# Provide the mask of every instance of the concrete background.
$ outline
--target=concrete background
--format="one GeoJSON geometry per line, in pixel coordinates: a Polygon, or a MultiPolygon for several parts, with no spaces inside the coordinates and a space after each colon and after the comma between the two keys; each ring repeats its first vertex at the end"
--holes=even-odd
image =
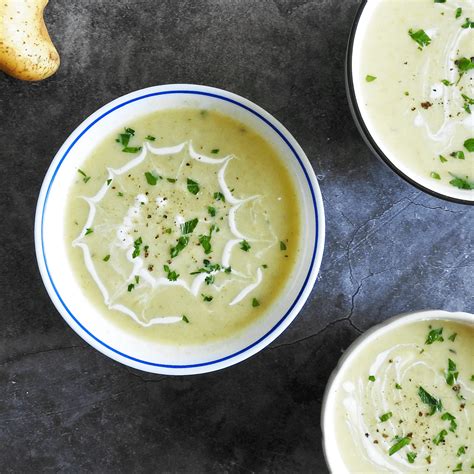
{"type": "Polygon", "coordinates": [[[28,85],[0,74],[0,223],[0,472],[189,472],[326,473],[321,446],[320,411],[324,386],[342,351],[365,329],[397,313],[430,308],[474,311],[474,209],[437,200],[412,188],[369,154],[350,117],[344,90],[343,67],[346,43],[357,0],[294,1],[290,0],[79,0],[51,0],[45,18],[62,58],[62,67],[52,79],[28,85]],[[267,349],[245,362],[221,372],[195,377],[178,378],[149,375],[123,367],[90,348],[62,321],[45,292],[36,265],[33,241],[34,210],[41,182],[53,156],[70,132],[88,115],[113,98],[142,87],[177,82],[201,83],[228,89],[258,103],[284,123],[306,151],[320,180],[327,214],[327,244],[319,280],[304,310],[290,328],[267,349]]]}

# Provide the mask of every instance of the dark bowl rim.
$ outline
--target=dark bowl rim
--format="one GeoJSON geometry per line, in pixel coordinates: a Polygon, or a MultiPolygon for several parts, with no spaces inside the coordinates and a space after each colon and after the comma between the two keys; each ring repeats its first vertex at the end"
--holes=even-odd
{"type": "Polygon", "coordinates": [[[359,132],[373,154],[400,177],[416,188],[434,197],[447,201],[459,204],[470,205],[474,205],[474,201],[466,200],[445,195],[432,190],[422,185],[405,174],[391,161],[379,147],[366,125],[359,108],[355,92],[352,71],[352,59],[354,42],[360,19],[369,0],[361,0],[351,27],[345,61],[345,82],[346,92],[352,116],[359,132]]]}

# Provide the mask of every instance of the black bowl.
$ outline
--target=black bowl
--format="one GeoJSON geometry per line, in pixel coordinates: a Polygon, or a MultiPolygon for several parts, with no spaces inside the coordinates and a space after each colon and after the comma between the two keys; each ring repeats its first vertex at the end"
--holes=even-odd
{"type": "Polygon", "coordinates": [[[354,40],[361,17],[367,4],[367,0],[363,0],[358,9],[351,28],[346,55],[345,68],[345,79],[346,91],[351,112],[356,125],[362,137],[374,155],[382,161],[389,167],[399,176],[418,189],[437,198],[456,203],[470,205],[474,205],[474,201],[466,200],[445,195],[434,191],[420,184],[405,174],[393,164],[391,160],[384,154],[371,134],[363,118],[358,105],[353,82],[352,63],[354,40]]]}

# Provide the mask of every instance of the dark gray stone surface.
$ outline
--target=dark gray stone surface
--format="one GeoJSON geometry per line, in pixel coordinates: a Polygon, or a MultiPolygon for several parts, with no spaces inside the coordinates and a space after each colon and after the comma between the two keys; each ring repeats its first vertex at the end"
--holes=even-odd
{"type": "Polygon", "coordinates": [[[52,0],[45,16],[62,59],[61,69],[52,79],[31,85],[0,75],[0,214],[1,218],[0,249],[0,472],[284,472],[327,472],[322,454],[319,421],[323,388],[342,351],[365,329],[397,313],[428,308],[474,311],[473,286],[474,209],[444,202],[418,192],[371,156],[358,134],[349,113],[344,91],[343,64],[347,37],[357,0],[169,0],[165,1],[139,0],[52,0]],[[182,378],[155,376],[131,370],[106,358],[85,344],[63,321],[46,295],[36,265],[33,241],[34,210],[40,185],[52,158],[69,133],[90,113],[117,96],[147,86],[177,82],[201,83],[228,89],[251,99],[275,115],[291,130],[310,158],[319,177],[327,214],[327,243],[320,278],[306,306],[292,326],[266,350],[243,363],[218,373],[182,378]]]}

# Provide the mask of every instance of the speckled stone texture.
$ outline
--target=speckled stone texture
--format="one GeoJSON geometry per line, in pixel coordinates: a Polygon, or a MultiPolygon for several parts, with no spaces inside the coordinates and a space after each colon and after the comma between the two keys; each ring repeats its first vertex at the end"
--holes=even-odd
{"type": "Polygon", "coordinates": [[[30,84],[0,75],[0,217],[0,320],[0,472],[56,472],[128,473],[132,472],[327,473],[321,447],[320,412],[324,386],[341,353],[364,330],[396,313],[431,308],[474,311],[474,208],[442,202],[412,188],[371,155],[358,134],[350,116],[344,89],[343,67],[346,43],[357,0],[336,0],[147,0],[51,0],[45,17],[63,62],[58,73],[46,82],[30,84]],[[305,149],[319,178],[327,215],[327,242],[320,278],[303,311],[291,327],[266,350],[237,366],[209,375],[179,378],[149,375],[123,367],[92,349],[65,324],[45,293],[36,265],[33,237],[34,211],[41,182],[54,155],[69,133],[88,115],[113,98],[146,86],[180,82],[200,83],[227,89],[258,103],[283,122],[305,149]]]}

